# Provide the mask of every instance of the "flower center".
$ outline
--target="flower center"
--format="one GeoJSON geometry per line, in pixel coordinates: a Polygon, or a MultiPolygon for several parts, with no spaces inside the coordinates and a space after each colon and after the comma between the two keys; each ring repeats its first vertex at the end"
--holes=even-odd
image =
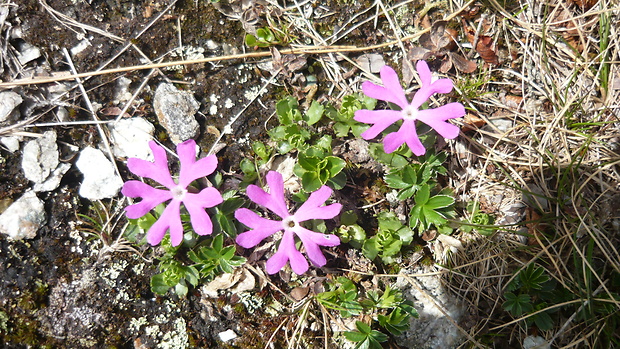
{"type": "Polygon", "coordinates": [[[299,225],[298,224],[293,217],[294,216],[290,216],[282,220],[282,225],[284,229],[292,229],[299,225]]]}
{"type": "Polygon", "coordinates": [[[418,110],[410,105],[408,106],[402,110],[402,118],[406,120],[417,120],[417,118],[418,110]]]}
{"type": "Polygon", "coordinates": [[[184,188],[180,186],[177,186],[173,188],[172,187],[171,192],[172,196],[174,200],[177,200],[182,201],[184,198],[187,192],[188,191],[184,188]]]}

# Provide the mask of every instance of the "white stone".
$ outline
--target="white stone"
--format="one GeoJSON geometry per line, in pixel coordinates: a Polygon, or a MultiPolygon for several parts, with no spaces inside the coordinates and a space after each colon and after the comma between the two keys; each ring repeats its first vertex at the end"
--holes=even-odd
{"type": "Polygon", "coordinates": [[[219,333],[218,335],[221,341],[223,342],[227,342],[232,340],[238,337],[238,335],[232,330],[230,329],[219,333]]]}
{"type": "Polygon", "coordinates": [[[18,105],[22,103],[23,99],[20,95],[12,91],[4,91],[0,93],[0,124],[10,121],[11,117],[14,113],[13,112],[18,105]]]}
{"type": "Polygon", "coordinates": [[[47,179],[40,183],[35,183],[33,186],[33,190],[36,192],[45,192],[54,190],[59,187],[61,181],[64,175],[72,166],[68,163],[60,163],[50,174],[47,179]]]}
{"type": "Polygon", "coordinates": [[[19,149],[19,141],[20,141],[19,137],[13,136],[10,136],[6,137],[0,137],[0,142],[12,153],[13,153],[19,149]]]}
{"type": "Polygon", "coordinates": [[[113,152],[115,156],[127,158],[133,157],[151,161],[153,157],[148,142],[153,139],[154,127],[150,122],[143,118],[137,117],[133,118],[123,119],[115,123],[109,125],[111,135],[110,140],[113,145],[113,152]]]}
{"type": "Polygon", "coordinates": [[[91,42],[87,39],[83,39],[75,46],[69,49],[72,56],[74,56],[82,52],[91,45],[91,42]]]}
{"type": "Polygon", "coordinates": [[[60,163],[58,148],[56,142],[56,134],[53,130],[44,132],[42,137],[30,141],[24,146],[22,158],[22,168],[26,177],[34,183],[33,189],[37,192],[51,191],[57,188],[60,184],[61,179],[71,166],[69,163],[60,163]]]}
{"type": "Polygon", "coordinates": [[[548,349],[551,347],[549,343],[542,337],[538,336],[529,336],[524,339],[523,344],[523,349],[548,349]]]}
{"type": "Polygon", "coordinates": [[[47,131],[39,138],[30,141],[24,146],[22,160],[22,168],[26,177],[31,181],[37,183],[41,183],[47,179],[52,171],[59,165],[59,158],[58,149],[56,143],[56,133],[53,131],[47,131]]]}
{"type": "Polygon", "coordinates": [[[33,191],[28,191],[20,198],[8,207],[0,216],[0,233],[7,234],[12,240],[30,239],[35,237],[37,232],[45,221],[46,217],[43,203],[36,195],[33,191]]]}
{"type": "Polygon", "coordinates": [[[75,164],[85,177],[79,190],[79,195],[90,200],[94,200],[115,197],[123,184],[123,179],[116,173],[113,165],[100,150],[91,147],[87,147],[80,152],[79,158],[75,164]]]}
{"type": "Polygon", "coordinates": [[[18,61],[23,65],[27,64],[27,63],[40,57],[41,55],[40,49],[28,43],[25,43],[19,47],[19,51],[17,55],[18,61]]]}
{"type": "Polygon", "coordinates": [[[123,103],[131,99],[132,95],[131,91],[129,89],[132,80],[123,76],[117,80],[117,86],[115,90],[115,94],[114,103],[123,103]]]}

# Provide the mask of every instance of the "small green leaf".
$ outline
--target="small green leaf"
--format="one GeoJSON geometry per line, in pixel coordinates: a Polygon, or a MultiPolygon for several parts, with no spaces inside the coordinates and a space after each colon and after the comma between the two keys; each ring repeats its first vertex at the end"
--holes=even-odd
{"type": "Polygon", "coordinates": [[[418,191],[414,197],[416,206],[424,206],[428,202],[430,195],[430,187],[427,185],[423,185],[418,191]]]}
{"type": "Polygon", "coordinates": [[[318,174],[315,172],[305,172],[302,176],[302,185],[305,191],[308,192],[313,192],[319,189],[323,184],[320,180],[318,174]]]}
{"type": "Polygon", "coordinates": [[[357,331],[346,331],[348,332],[344,332],[344,336],[350,341],[355,342],[360,342],[364,341],[367,337],[367,335],[357,331]]]}
{"type": "Polygon", "coordinates": [[[257,41],[255,37],[251,34],[247,34],[245,37],[245,42],[248,47],[253,47],[257,45],[257,41]]]}
{"type": "Polygon", "coordinates": [[[175,285],[174,289],[175,293],[181,297],[183,297],[187,294],[188,290],[188,286],[183,282],[181,282],[176,285],[175,285]]]}
{"type": "Polygon", "coordinates": [[[506,292],[504,295],[505,301],[502,306],[505,310],[509,312],[514,316],[518,317],[525,313],[530,312],[533,308],[530,296],[526,294],[515,295],[514,293],[510,292],[506,292]]]}
{"type": "Polygon", "coordinates": [[[152,292],[160,295],[164,295],[171,287],[165,282],[163,273],[162,273],[154,275],[151,279],[150,284],[152,292]]]}
{"type": "Polygon", "coordinates": [[[342,171],[346,165],[346,162],[340,158],[333,156],[329,156],[325,158],[327,160],[328,166],[327,168],[331,177],[334,177],[342,171]]]}
{"type": "Polygon", "coordinates": [[[323,115],[325,109],[323,105],[316,101],[313,101],[311,105],[306,114],[306,115],[305,119],[308,125],[312,125],[316,123],[320,120],[323,115]]]}
{"type": "Polygon", "coordinates": [[[328,182],[334,189],[339,190],[343,188],[346,184],[347,178],[345,172],[340,172],[334,177],[329,179],[328,182]]]}
{"type": "Polygon", "coordinates": [[[360,321],[356,321],[356,328],[362,333],[366,335],[369,335],[371,332],[372,331],[370,326],[365,323],[360,321]]]}
{"type": "Polygon", "coordinates": [[[455,200],[454,198],[446,195],[436,195],[429,199],[425,205],[427,207],[431,209],[435,209],[444,208],[454,204],[455,200]]]}

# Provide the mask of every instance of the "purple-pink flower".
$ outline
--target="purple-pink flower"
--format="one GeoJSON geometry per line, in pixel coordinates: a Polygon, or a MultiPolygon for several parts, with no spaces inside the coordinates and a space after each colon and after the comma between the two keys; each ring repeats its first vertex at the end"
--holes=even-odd
{"type": "Polygon", "coordinates": [[[238,209],[235,213],[236,218],[251,229],[238,235],[235,241],[244,248],[251,248],[257,245],[264,239],[280,231],[284,232],[277,251],[266,263],[266,269],[269,274],[276,274],[289,260],[292,270],[299,275],[305,273],[309,267],[308,263],[301,253],[295,246],[295,235],[300,239],[311,262],[316,266],[321,267],[326,264],[326,259],[320,250],[320,246],[335,246],[341,244],[339,239],[336,235],[318,233],[305,228],[299,223],[313,219],[330,219],[339,214],[342,205],[338,203],[322,206],[332,193],[331,189],[324,185],[316,191],[311,193],[307,201],[300,206],[296,213],[291,215],[288,210],[284,195],[284,182],[281,174],[271,170],[266,177],[269,188],[269,194],[256,185],[249,185],[246,192],[249,198],[257,204],[265,207],[280,217],[281,221],[264,218],[249,209],[243,208],[238,209]]]}
{"type": "Polygon", "coordinates": [[[174,181],[170,173],[165,149],[153,141],[149,142],[154,158],[154,162],[133,158],[128,159],[127,164],[130,171],[139,176],[149,178],[163,185],[167,190],[153,188],[149,185],[140,181],[132,180],[126,182],[121,191],[123,195],[133,198],[142,197],[141,201],[125,208],[127,218],[136,219],[143,216],[160,204],[166,201],[171,200],[159,218],[150,228],[147,233],[147,242],[153,245],[159,244],[169,229],[172,246],[178,246],[183,240],[183,227],[180,216],[180,206],[182,202],[189,213],[192,226],[195,232],[200,235],[208,235],[212,233],[213,227],[212,222],[205,209],[215,206],[223,202],[223,198],[217,189],[208,186],[197,193],[189,192],[188,186],[195,180],[213,173],[217,166],[217,159],[215,155],[211,155],[196,161],[196,144],[194,140],[189,140],[177,145],[177,152],[180,162],[180,170],[178,181],[174,181]]]}
{"type": "Polygon", "coordinates": [[[450,103],[434,109],[419,109],[434,93],[449,93],[453,88],[452,80],[446,79],[440,79],[433,81],[429,67],[425,61],[421,60],[417,62],[416,68],[422,82],[422,86],[415,94],[411,102],[409,103],[395,71],[389,66],[384,66],[380,71],[383,87],[366,80],[362,85],[362,90],[367,96],[396,104],[402,110],[358,110],[355,114],[354,120],[374,125],[360,135],[365,139],[372,139],[398,120],[402,120],[402,124],[397,132],[389,133],[384,139],[384,149],[386,153],[391,153],[405,142],[416,156],[424,155],[426,150],[419,139],[416,129],[416,121],[420,121],[431,127],[444,138],[453,139],[459,135],[459,128],[445,120],[465,116],[465,110],[463,105],[459,103],[450,103]]]}

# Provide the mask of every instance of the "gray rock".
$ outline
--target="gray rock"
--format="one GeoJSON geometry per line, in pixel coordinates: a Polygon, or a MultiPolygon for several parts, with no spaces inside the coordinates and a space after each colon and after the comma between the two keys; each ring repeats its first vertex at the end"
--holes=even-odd
{"type": "Polygon", "coordinates": [[[194,137],[198,134],[199,126],[194,116],[198,110],[200,105],[191,92],[176,89],[173,84],[167,83],[161,83],[156,90],[153,103],[154,109],[160,123],[168,132],[171,140],[175,143],[179,143],[194,137]]]}
{"type": "MultiPolygon", "coordinates": [[[[457,297],[453,295],[443,286],[440,275],[419,277],[411,277],[418,287],[413,287],[408,281],[403,278],[398,279],[396,286],[403,291],[403,296],[413,302],[416,309],[419,313],[419,319],[411,319],[409,329],[397,338],[397,343],[404,348],[457,348],[464,340],[464,336],[453,324],[444,312],[457,323],[465,315],[466,307],[457,297]],[[443,312],[437,307],[435,302],[443,308],[443,312]],[[429,298],[434,299],[433,303],[429,298]]],[[[425,273],[429,271],[421,268],[416,270],[402,272],[409,274],[425,273]]]]}
{"type": "Polygon", "coordinates": [[[538,336],[527,336],[523,341],[523,346],[522,344],[523,349],[550,349],[551,347],[549,343],[542,337],[538,336]]]}
{"type": "Polygon", "coordinates": [[[0,93],[0,125],[6,125],[16,118],[14,116],[19,113],[15,108],[21,104],[23,100],[20,95],[12,91],[4,91],[0,93]]]}
{"type": "Polygon", "coordinates": [[[36,195],[33,191],[28,191],[20,198],[8,207],[0,216],[0,233],[8,235],[13,240],[31,239],[35,237],[37,232],[46,220],[46,216],[43,203],[36,195]]]}
{"type": "Polygon", "coordinates": [[[152,153],[147,143],[153,139],[154,127],[150,122],[142,118],[137,117],[135,118],[122,119],[119,121],[109,125],[111,135],[110,140],[113,145],[114,156],[127,158],[132,157],[148,160],[152,160],[152,153]]]}
{"type": "Polygon", "coordinates": [[[33,186],[33,190],[36,192],[43,192],[52,191],[59,187],[61,179],[64,175],[72,166],[68,163],[60,163],[50,174],[48,178],[44,181],[40,183],[35,183],[33,186]]]}
{"type": "Polygon", "coordinates": [[[85,177],[79,190],[79,195],[90,200],[97,200],[116,196],[123,184],[121,177],[117,174],[113,165],[100,150],[91,147],[87,147],[80,152],[79,158],[75,164],[85,177]]]}
{"type": "Polygon", "coordinates": [[[56,135],[54,131],[47,131],[39,138],[30,141],[24,146],[22,160],[22,168],[26,177],[31,181],[36,183],[40,183],[47,179],[49,175],[59,164],[59,158],[58,149],[56,143],[56,135]]]}
{"type": "Polygon", "coordinates": [[[18,47],[18,52],[17,57],[20,63],[23,65],[40,57],[41,55],[40,49],[28,43],[24,43],[18,47]]]}
{"type": "Polygon", "coordinates": [[[63,176],[70,168],[70,164],[60,163],[55,131],[46,131],[41,138],[30,141],[24,146],[22,160],[22,168],[26,177],[35,183],[33,189],[38,192],[55,190],[58,187],[63,176]]]}

